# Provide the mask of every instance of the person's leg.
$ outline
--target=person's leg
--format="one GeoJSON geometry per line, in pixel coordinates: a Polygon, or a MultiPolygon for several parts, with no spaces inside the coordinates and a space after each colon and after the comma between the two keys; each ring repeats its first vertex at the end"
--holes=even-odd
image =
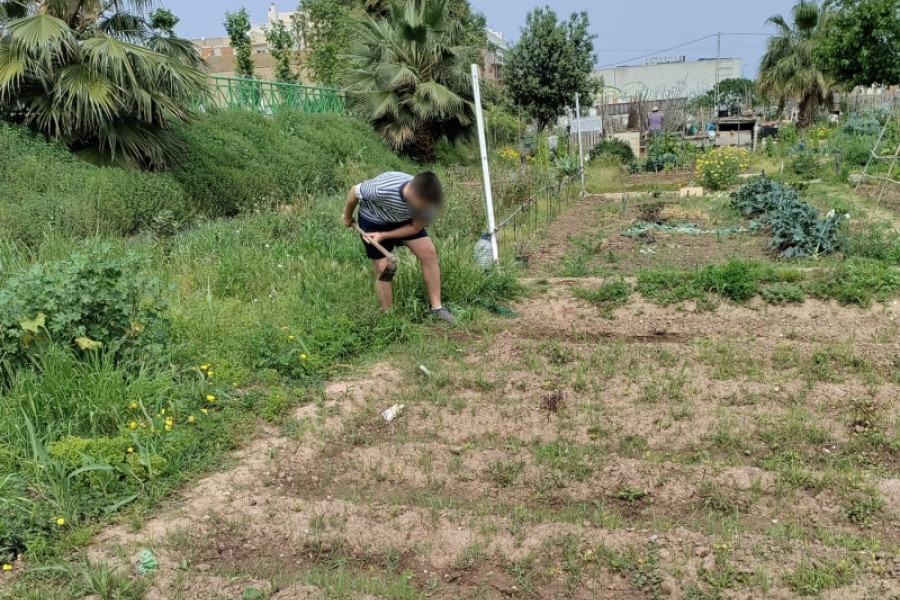
{"type": "Polygon", "coordinates": [[[381,282],[379,278],[390,261],[386,258],[372,260],[375,273],[376,281],[376,294],[381,307],[385,312],[392,307],[393,301],[392,282],[381,282]]]}
{"type": "Polygon", "coordinates": [[[407,240],[403,242],[413,253],[419,260],[422,266],[423,275],[432,309],[442,307],[441,290],[441,278],[439,265],[436,250],[432,240],[428,237],[422,237],[417,239],[407,240]]]}

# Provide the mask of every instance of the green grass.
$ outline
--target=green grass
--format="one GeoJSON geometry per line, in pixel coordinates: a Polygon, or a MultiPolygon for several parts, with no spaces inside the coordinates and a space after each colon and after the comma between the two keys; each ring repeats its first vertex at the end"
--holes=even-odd
{"type": "Polygon", "coordinates": [[[852,582],[855,570],[855,565],[847,560],[826,562],[814,562],[804,560],[797,569],[785,576],[785,582],[791,590],[798,594],[808,596],[818,595],[827,590],[843,586],[852,582]]]}
{"type": "Polygon", "coordinates": [[[637,290],[647,298],[662,304],[671,304],[690,300],[703,301],[707,299],[708,294],[714,294],[738,303],[746,302],[761,292],[764,284],[780,284],[796,281],[803,276],[795,269],[780,267],[765,263],[750,261],[731,260],[723,264],[708,266],[693,270],[653,269],[641,271],[638,275],[637,290]]]}
{"type": "Polygon", "coordinates": [[[595,289],[577,288],[573,290],[575,295],[588,301],[596,305],[600,308],[602,314],[605,318],[612,319],[614,310],[627,304],[630,298],[631,292],[631,288],[625,281],[619,281],[604,284],[595,289]]]}
{"type": "MultiPolygon", "coordinates": [[[[413,258],[404,251],[395,285],[397,302],[394,311],[384,316],[375,305],[371,269],[356,236],[339,226],[340,197],[322,197],[315,209],[289,216],[266,213],[210,222],[161,243],[108,238],[113,254],[129,249],[149,258],[148,273],[162,280],[166,293],[166,342],[151,362],[103,351],[86,360],[62,345],[52,344],[33,356],[31,364],[6,367],[0,405],[0,564],[22,553],[32,562],[48,561],[67,548],[66,535],[105,520],[119,511],[151,508],[194,474],[216,465],[221,456],[241,443],[256,424],[257,414],[276,424],[321,383],[339,372],[336,365],[368,361],[398,342],[414,345],[431,336],[422,280],[413,258]]],[[[518,295],[520,288],[511,273],[499,269],[486,274],[473,266],[470,241],[452,237],[437,240],[443,273],[446,304],[454,308],[464,326],[476,319],[475,300],[502,301],[518,295]]],[[[7,245],[1,251],[4,266],[0,286],[32,265],[67,258],[66,242],[51,236],[35,247],[7,245]]]]}

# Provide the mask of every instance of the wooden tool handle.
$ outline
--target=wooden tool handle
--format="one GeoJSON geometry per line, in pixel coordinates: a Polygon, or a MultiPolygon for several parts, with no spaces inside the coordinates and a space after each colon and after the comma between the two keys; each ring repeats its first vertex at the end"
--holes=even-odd
{"type": "MultiPolygon", "coordinates": [[[[380,243],[372,241],[374,242],[368,242],[379,250],[385,257],[391,260],[396,260],[396,257],[392,253],[386,250],[380,243]]],[[[364,239],[369,235],[361,229],[358,224],[354,223],[353,227],[364,239]]]]}

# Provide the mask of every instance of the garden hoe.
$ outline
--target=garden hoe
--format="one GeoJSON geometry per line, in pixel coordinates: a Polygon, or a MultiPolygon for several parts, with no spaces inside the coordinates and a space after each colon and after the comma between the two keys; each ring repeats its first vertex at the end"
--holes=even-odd
{"type": "MultiPolygon", "coordinates": [[[[387,250],[380,244],[374,241],[372,245],[376,247],[389,261],[387,265],[379,277],[379,281],[386,282],[390,282],[393,280],[398,268],[398,260],[396,256],[387,250]]],[[[354,224],[354,228],[359,234],[365,238],[367,235],[358,225],[354,224]]]]}

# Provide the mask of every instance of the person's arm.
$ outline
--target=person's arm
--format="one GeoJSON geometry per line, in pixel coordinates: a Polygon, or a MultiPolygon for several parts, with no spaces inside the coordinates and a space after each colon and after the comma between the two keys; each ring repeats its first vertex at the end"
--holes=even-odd
{"type": "Polygon", "coordinates": [[[357,186],[353,186],[348,193],[342,217],[342,222],[345,227],[352,227],[355,222],[354,215],[360,200],[357,193],[357,186]]]}
{"type": "Polygon", "coordinates": [[[370,234],[366,237],[379,243],[385,240],[398,239],[405,239],[417,234],[425,227],[425,223],[414,219],[410,224],[388,232],[379,232],[370,234]]]}

